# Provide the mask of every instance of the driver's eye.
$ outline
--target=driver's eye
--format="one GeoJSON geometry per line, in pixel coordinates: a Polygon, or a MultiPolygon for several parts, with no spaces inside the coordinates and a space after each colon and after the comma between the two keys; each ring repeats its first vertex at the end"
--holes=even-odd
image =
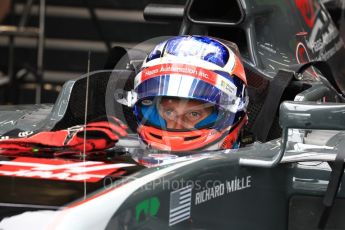
{"type": "Polygon", "coordinates": [[[202,115],[198,112],[194,111],[188,113],[188,118],[191,120],[196,120],[200,118],[201,116],[202,115]]]}
{"type": "Polygon", "coordinates": [[[165,116],[170,119],[173,119],[175,116],[175,114],[173,110],[169,109],[170,110],[165,110],[164,112],[164,116],[165,116]]]}

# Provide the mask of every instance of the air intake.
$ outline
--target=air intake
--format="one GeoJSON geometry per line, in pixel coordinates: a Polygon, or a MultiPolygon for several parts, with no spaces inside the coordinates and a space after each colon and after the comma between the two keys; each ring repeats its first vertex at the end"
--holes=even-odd
{"type": "Polygon", "coordinates": [[[205,0],[191,0],[186,10],[186,14],[189,20],[194,23],[203,24],[217,25],[222,26],[231,26],[240,24],[243,20],[245,15],[241,3],[237,0],[211,0],[213,1],[205,0]]]}

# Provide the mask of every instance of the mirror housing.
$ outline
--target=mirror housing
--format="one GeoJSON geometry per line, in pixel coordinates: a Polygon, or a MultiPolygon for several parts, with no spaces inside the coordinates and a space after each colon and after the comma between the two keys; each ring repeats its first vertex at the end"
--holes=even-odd
{"type": "Polygon", "coordinates": [[[308,129],[331,130],[345,130],[345,104],[337,103],[329,103],[307,102],[292,102],[286,101],[281,104],[280,109],[280,114],[279,119],[280,125],[283,129],[287,129],[291,128],[296,129],[308,129]]]}
{"type": "Polygon", "coordinates": [[[244,166],[267,167],[273,167],[280,163],[284,155],[288,140],[288,129],[306,129],[329,130],[345,130],[345,104],[341,103],[330,103],[308,102],[284,101],[280,107],[280,115],[279,117],[280,125],[283,129],[280,150],[271,160],[265,160],[254,158],[240,158],[239,163],[244,166]]]}

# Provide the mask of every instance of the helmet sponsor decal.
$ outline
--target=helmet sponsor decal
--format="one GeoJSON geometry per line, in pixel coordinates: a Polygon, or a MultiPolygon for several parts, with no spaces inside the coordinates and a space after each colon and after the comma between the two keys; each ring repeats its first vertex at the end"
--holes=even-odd
{"type": "Polygon", "coordinates": [[[216,81],[214,80],[217,78],[217,74],[209,70],[191,65],[183,64],[163,64],[154,66],[151,67],[143,70],[142,73],[141,77],[141,81],[144,81],[153,77],[154,77],[167,74],[182,74],[192,76],[194,77],[205,81],[212,85],[215,85],[216,81]]]}
{"type": "Polygon", "coordinates": [[[172,76],[176,76],[185,75],[201,80],[215,86],[224,92],[230,95],[236,95],[237,88],[230,80],[225,77],[207,69],[191,65],[183,64],[161,64],[147,68],[142,71],[141,75],[138,75],[136,79],[136,87],[142,82],[151,78],[157,77],[168,74],[172,76]]]}

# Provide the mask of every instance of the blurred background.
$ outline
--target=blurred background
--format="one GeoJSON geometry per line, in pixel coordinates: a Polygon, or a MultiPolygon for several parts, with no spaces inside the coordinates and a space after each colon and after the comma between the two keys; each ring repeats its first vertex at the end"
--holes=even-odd
{"type": "MultiPolygon", "coordinates": [[[[187,0],[55,0],[0,0],[0,105],[9,104],[31,104],[36,102],[47,103],[54,103],[61,89],[62,84],[68,80],[73,79],[87,72],[89,50],[91,54],[90,71],[97,70],[104,68],[111,47],[118,46],[130,48],[153,37],[178,35],[181,21],[161,22],[145,21],[143,15],[144,8],[150,3],[184,5],[187,0]],[[37,91],[37,82],[42,84],[41,91],[37,91]],[[37,97],[38,92],[41,96],[37,97]]],[[[345,6],[345,0],[318,0],[326,5],[335,23],[339,27],[341,13],[345,6]]],[[[232,34],[223,29],[214,31],[213,36],[218,34],[227,35],[232,34]]],[[[243,37],[238,36],[242,39],[224,38],[237,42],[243,42],[243,37]]]]}
{"type": "Polygon", "coordinates": [[[150,3],[184,4],[186,0],[58,0],[0,0],[0,104],[28,104],[35,103],[36,82],[40,80],[43,84],[41,95],[41,103],[54,103],[63,83],[69,79],[73,79],[87,72],[88,52],[91,51],[91,59],[90,70],[102,69],[108,56],[109,48],[116,45],[130,48],[138,43],[157,36],[178,34],[180,22],[165,23],[157,22],[146,22],[143,17],[143,11],[145,6],[150,3]]]}

